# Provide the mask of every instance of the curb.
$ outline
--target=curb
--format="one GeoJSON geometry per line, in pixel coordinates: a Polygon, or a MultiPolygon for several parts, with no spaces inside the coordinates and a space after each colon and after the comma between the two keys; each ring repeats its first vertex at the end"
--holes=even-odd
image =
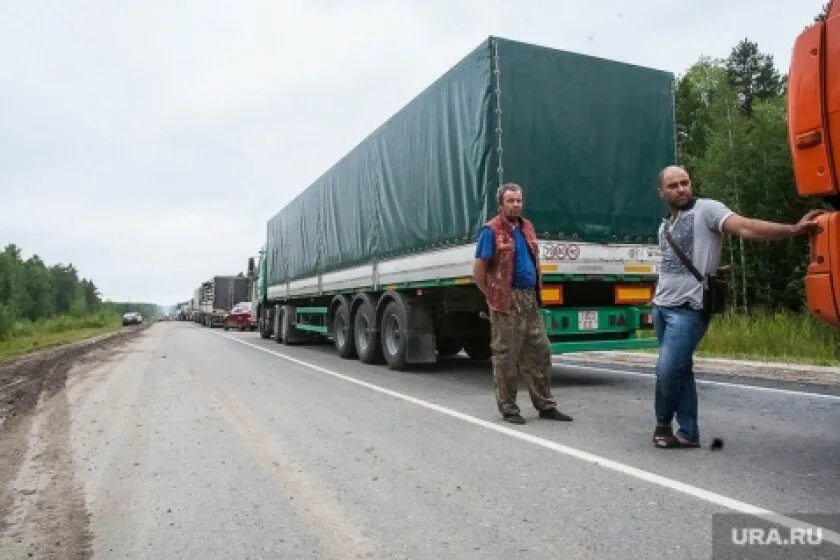
{"type": "MultiPolygon", "coordinates": [[[[694,372],[711,375],[721,375],[796,382],[821,385],[840,386],[840,367],[835,367],[777,362],[765,362],[716,358],[694,357],[694,372]]],[[[651,369],[655,367],[658,354],[652,354],[614,351],[604,351],[600,352],[574,353],[559,355],[554,357],[560,363],[564,362],[572,364],[600,364],[607,363],[620,366],[631,366],[651,369]]]]}

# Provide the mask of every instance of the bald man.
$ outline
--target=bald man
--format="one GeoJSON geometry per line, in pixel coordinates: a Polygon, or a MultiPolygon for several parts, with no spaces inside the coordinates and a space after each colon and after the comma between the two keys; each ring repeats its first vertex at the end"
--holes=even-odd
{"type": "Polygon", "coordinates": [[[659,229],[659,243],[661,254],[659,278],[653,302],[654,327],[661,347],[656,367],[655,407],[656,425],[652,443],[659,448],[699,448],[698,403],[693,370],[693,354],[705,333],[711,317],[703,311],[703,285],[682,261],[665,236],[666,230],[681,251],[701,275],[714,274],[719,264],[723,233],[750,240],[771,241],[807,234],[818,229],[815,219],[822,211],[811,211],[793,226],[741,217],[716,200],[694,198],[690,177],[683,167],[669,166],[659,174],[659,194],[666,204],[669,212],[659,229]],[[675,415],[680,429],[675,434],[671,426],[675,415]]]}

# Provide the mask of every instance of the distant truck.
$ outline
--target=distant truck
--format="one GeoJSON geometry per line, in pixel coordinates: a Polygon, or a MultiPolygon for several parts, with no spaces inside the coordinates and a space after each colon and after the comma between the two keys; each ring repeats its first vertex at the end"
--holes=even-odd
{"type": "Polygon", "coordinates": [[[191,320],[191,314],[192,304],[191,300],[189,301],[177,303],[174,310],[173,309],[172,318],[181,321],[191,320]]]}
{"type": "Polygon", "coordinates": [[[241,276],[216,276],[201,284],[195,291],[193,301],[193,321],[208,327],[222,327],[226,317],[236,303],[246,300],[248,292],[248,283],[246,277],[241,276]]]}
{"type": "Polygon", "coordinates": [[[253,307],[261,337],[292,345],[329,337],[341,357],[386,364],[397,370],[463,352],[473,360],[490,357],[490,331],[485,300],[471,278],[476,235],[497,210],[496,190],[509,180],[524,186],[525,216],[533,221],[539,239],[543,316],[553,353],[655,347],[656,339],[639,335],[652,327],[650,304],[657,276],[658,245],[655,238],[663,209],[656,190],[657,172],[675,161],[673,76],[665,72],[491,37],[392,117],[267,222],[265,246],[248,267],[255,280],[253,307]]]}

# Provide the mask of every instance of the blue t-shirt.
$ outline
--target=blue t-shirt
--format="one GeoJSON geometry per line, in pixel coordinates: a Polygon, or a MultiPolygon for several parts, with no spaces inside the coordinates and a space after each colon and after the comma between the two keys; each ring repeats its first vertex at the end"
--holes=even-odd
{"type": "MultiPolygon", "coordinates": [[[[519,289],[535,289],[537,280],[535,263],[520,227],[516,226],[513,231],[515,255],[513,282],[513,287],[519,289]]],[[[475,258],[492,260],[495,250],[495,243],[493,231],[485,226],[479,234],[476,249],[475,258]]]]}

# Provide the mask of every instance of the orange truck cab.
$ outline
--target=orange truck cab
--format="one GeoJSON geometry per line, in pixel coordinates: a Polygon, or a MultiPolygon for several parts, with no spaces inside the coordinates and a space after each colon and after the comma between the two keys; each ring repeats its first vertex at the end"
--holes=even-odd
{"type": "MultiPolygon", "coordinates": [[[[797,39],[793,51],[789,76],[788,111],[788,132],[797,189],[801,196],[821,197],[836,209],[840,206],[840,92],[840,2],[832,2],[827,18],[804,31],[797,39]]],[[[822,230],[811,237],[811,254],[805,284],[808,306],[814,314],[827,323],[840,327],[840,212],[834,211],[818,217],[822,230]]]]}

